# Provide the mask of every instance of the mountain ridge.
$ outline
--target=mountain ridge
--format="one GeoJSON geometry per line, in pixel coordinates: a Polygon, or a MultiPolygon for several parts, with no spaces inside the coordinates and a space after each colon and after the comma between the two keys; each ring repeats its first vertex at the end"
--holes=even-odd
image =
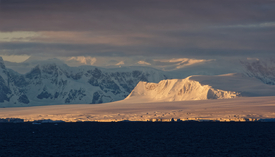
{"type": "MultiPolygon", "coordinates": [[[[176,74],[155,69],[150,67],[138,66],[115,68],[107,68],[92,66],[87,66],[71,67],[57,59],[53,59],[41,62],[25,74],[21,74],[6,67],[5,62],[0,56],[0,107],[30,106],[64,104],[93,104],[111,102],[125,99],[139,83],[140,81],[157,83],[163,80],[170,79],[181,79],[188,74],[177,72],[176,74]]],[[[273,68],[267,68],[274,63],[272,61],[270,64],[265,66],[265,73],[261,73],[260,68],[254,68],[253,73],[248,70],[238,74],[214,75],[194,75],[187,77],[192,85],[192,80],[197,81],[200,85],[193,84],[196,87],[200,87],[206,85],[213,87],[213,89],[207,88],[210,92],[217,92],[222,89],[221,93],[229,91],[239,93],[243,96],[273,96],[275,92],[273,84],[263,81],[264,78],[272,78],[268,80],[273,81],[273,73],[269,72],[273,68]]],[[[197,100],[202,96],[199,94],[197,100]]],[[[253,64],[254,66],[261,63],[253,64]]],[[[140,99],[135,101],[142,101],[140,99]]],[[[193,100],[197,98],[192,98],[193,100]]]]}
{"type": "Polygon", "coordinates": [[[0,82],[1,86],[0,101],[0,106],[4,107],[23,106],[49,105],[60,104],[69,104],[82,103],[91,104],[110,102],[124,99],[131,91],[139,81],[146,81],[157,82],[163,79],[169,78],[161,71],[151,68],[135,70],[134,68],[120,71],[94,67],[70,67],[65,64],[57,64],[53,62],[39,64],[36,66],[29,72],[25,74],[21,74],[17,73],[12,70],[5,67],[4,62],[0,60],[1,67],[0,72],[0,82]]]}

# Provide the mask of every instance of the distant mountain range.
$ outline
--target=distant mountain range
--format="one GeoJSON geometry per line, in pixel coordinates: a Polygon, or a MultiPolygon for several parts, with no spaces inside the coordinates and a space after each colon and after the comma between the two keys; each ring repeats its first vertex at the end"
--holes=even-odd
{"type": "MultiPolygon", "coordinates": [[[[267,63],[258,61],[253,61],[241,62],[243,66],[242,74],[238,75],[238,79],[234,77],[219,77],[211,76],[208,82],[204,79],[195,80],[195,82],[190,79],[199,77],[193,77],[182,80],[167,81],[166,79],[182,79],[189,75],[198,74],[205,72],[206,75],[213,74],[213,72],[203,71],[199,71],[199,67],[193,66],[186,70],[178,71],[163,71],[148,67],[138,67],[102,68],[91,66],[69,67],[61,61],[57,59],[52,59],[44,61],[35,62],[36,66],[30,71],[24,74],[19,73],[6,67],[2,58],[0,56],[0,107],[27,106],[66,104],[94,104],[111,102],[125,99],[128,95],[133,96],[133,93],[137,93],[137,88],[155,87],[156,93],[152,93],[152,91],[145,91],[150,93],[155,97],[160,93],[162,93],[160,100],[166,101],[168,100],[198,100],[206,98],[229,98],[239,96],[254,96],[275,95],[273,91],[275,80],[275,61],[271,60],[267,63]],[[265,89],[260,89],[258,95],[254,88],[260,88],[261,84],[265,89]],[[169,84],[169,90],[167,87],[163,88],[160,84],[169,84]],[[243,86],[252,86],[254,89],[249,89],[243,86]],[[226,86],[220,86],[219,83],[228,85],[226,86]],[[229,83],[220,79],[229,80],[229,83]],[[212,91],[212,97],[208,94],[212,91]],[[236,89],[239,86],[244,88],[236,89]],[[227,88],[231,86],[236,88],[227,88]],[[199,92],[204,91],[204,94],[199,92]]],[[[210,76],[203,76],[202,78],[209,78],[210,76]]],[[[140,98],[134,101],[141,101],[140,98]]],[[[215,67],[211,70],[219,69],[215,67]]]]}
{"type": "Polygon", "coordinates": [[[0,106],[30,106],[43,105],[66,104],[93,104],[110,102],[124,99],[134,88],[139,81],[157,82],[170,77],[165,74],[165,72],[151,68],[141,67],[120,68],[114,69],[107,69],[90,66],[70,67],[57,60],[50,60],[40,63],[29,72],[25,74],[20,74],[10,69],[6,68],[2,58],[0,58],[0,106]]]}

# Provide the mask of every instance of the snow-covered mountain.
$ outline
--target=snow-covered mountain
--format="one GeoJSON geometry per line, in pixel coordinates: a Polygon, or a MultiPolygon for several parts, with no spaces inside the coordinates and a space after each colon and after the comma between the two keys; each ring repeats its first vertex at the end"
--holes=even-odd
{"type": "Polygon", "coordinates": [[[190,80],[189,77],[185,79],[179,79],[163,80],[158,83],[154,83],[140,82],[139,83],[125,100],[136,97],[140,100],[152,102],[151,101],[165,102],[174,101],[195,100],[218,99],[230,98],[234,98],[238,96],[238,93],[229,91],[225,91],[217,89],[215,89],[208,85],[203,85],[201,84],[197,81],[190,80]]]}
{"type": "Polygon", "coordinates": [[[90,103],[92,104],[110,102],[124,99],[129,94],[139,81],[157,82],[161,80],[169,78],[164,72],[152,68],[140,67],[121,68],[113,69],[107,69],[89,66],[74,67],[70,67],[55,59],[41,62],[29,72],[25,74],[20,74],[10,69],[6,68],[2,58],[0,56],[0,106],[4,107],[5,106],[11,107],[12,106],[32,106],[39,105],[62,104],[77,104],[90,103]]]}
{"type": "MultiPolygon", "coordinates": [[[[250,77],[254,77],[262,81],[263,83],[268,84],[275,85],[275,58],[271,58],[267,59],[263,58],[262,59],[254,58],[233,58],[205,59],[201,59],[175,58],[174,59],[156,60],[154,59],[149,63],[140,60],[139,62],[144,64],[134,64],[135,60],[128,63],[134,63],[130,65],[142,65],[143,68],[155,68],[161,70],[166,75],[172,76],[169,78],[175,78],[182,79],[192,75],[219,75],[231,73],[243,73],[250,77]]],[[[73,57],[69,59],[69,61],[63,58],[57,59],[51,59],[35,56],[37,57],[31,57],[25,61],[20,63],[4,61],[6,67],[15,71],[21,74],[25,74],[32,70],[36,66],[43,63],[46,64],[50,62],[61,64],[66,64],[74,67],[80,64],[68,64],[69,62],[76,61],[85,62],[86,66],[90,66],[95,59],[90,57],[73,57]]],[[[108,68],[113,67],[119,67],[122,65],[108,66],[99,66],[102,67],[108,68]]],[[[120,69],[124,70],[130,64],[125,64],[120,69]]],[[[101,58],[96,62],[105,62],[107,61],[101,58]]],[[[113,64],[117,64],[119,62],[111,61],[109,57],[109,61],[113,64]]],[[[129,69],[136,70],[133,67],[129,69]]]]}
{"type": "Polygon", "coordinates": [[[174,101],[195,100],[218,99],[225,99],[238,97],[245,96],[251,97],[256,96],[275,96],[275,87],[271,85],[264,84],[260,81],[255,78],[252,78],[240,73],[234,73],[230,74],[211,76],[200,75],[196,76],[191,76],[184,79],[173,79],[163,80],[158,83],[139,82],[139,83],[125,100],[125,101],[152,102],[167,102],[174,101]]]}
{"type": "Polygon", "coordinates": [[[275,58],[272,58],[263,60],[256,59],[258,60],[243,61],[241,62],[245,68],[245,70],[244,72],[247,76],[254,77],[262,81],[263,83],[268,84],[275,85],[275,58]]]}
{"type": "Polygon", "coordinates": [[[275,60],[270,60],[269,62],[251,61],[243,61],[242,64],[245,68],[239,68],[235,67],[235,70],[243,72],[243,74],[217,75],[223,72],[231,72],[223,68],[219,70],[217,63],[208,62],[204,69],[199,66],[190,66],[187,70],[173,71],[163,71],[143,66],[143,67],[102,68],[91,66],[69,67],[61,61],[57,59],[53,59],[41,61],[35,61],[31,60],[23,64],[34,67],[29,72],[22,74],[6,67],[2,58],[0,56],[0,107],[25,106],[60,104],[93,104],[109,102],[125,99],[130,93],[130,98],[137,97],[136,101],[141,101],[140,96],[149,95],[148,100],[153,101],[169,101],[192,100],[229,98],[239,96],[270,96],[275,95],[275,75],[274,71],[275,67],[275,60]],[[186,77],[191,75],[202,74],[202,76],[186,77]],[[167,79],[183,79],[181,80],[165,80],[167,79]],[[160,83],[154,84],[160,81],[160,83]]]}

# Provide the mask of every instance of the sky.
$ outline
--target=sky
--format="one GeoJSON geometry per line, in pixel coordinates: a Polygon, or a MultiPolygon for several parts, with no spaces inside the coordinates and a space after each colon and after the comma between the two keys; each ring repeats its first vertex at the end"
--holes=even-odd
{"type": "Polygon", "coordinates": [[[93,64],[105,58],[108,62],[114,60],[115,64],[122,65],[133,60],[139,64],[144,65],[150,65],[149,60],[157,61],[167,59],[192,59],[196,64],[202,60],[207,61],[219,58],[246,58],[269,57],[275,56],[275,0],[206,0],[128,0],[0,0],[0,54],[5,59],[10,61],[19,62],[27,59],[28,57],[33,56],[44,58],[64,58],[82,61],[80,57],[87,57],[89,64],[93,64]]]}

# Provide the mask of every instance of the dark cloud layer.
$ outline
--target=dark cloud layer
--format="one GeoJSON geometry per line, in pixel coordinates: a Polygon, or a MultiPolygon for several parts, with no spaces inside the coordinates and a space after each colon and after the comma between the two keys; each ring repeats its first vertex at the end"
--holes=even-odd
{"type": "Polygon", "coordinates": [[[0,31],[52,31],[77,30],[81,31],[85,30],[92,31],[90,30],[115,31],[124,31],[147,30],[151,30],[151,27],[157,30],[170,29],[181,29],[190,26],[203,27],[207,25],[219,25],[246,24],[267,22],[274,19],[275,9],[275,1],[265,0],[227,0],[203,1],[205,0],[191,1],[173,0],[169,1],[165,0],[133,0],[129,1],[125,0],[49,0],[2,0],[0,8],[0,23],[0,31]]]}
{"type": "Polygon", "coordinates": [[[275,51],[274,43],[275,39],[275,1],[269,0],[211,0],[207,1],[203,0],[192,1],[174,0],[108,0],[1,0],[0,5],[0,32],[23,31],[33,31],[37,32],[46,31],[52,31],[56,32],[56,36],[52,36],[48,39],[54,42],[38,40],[32,40],[28,42],[0,42],[0,54],[28,54],[47,53],[50,55],[68,56],[87,55],[132,55],[156,56],[163,55],[179,57],[191,56],[196,57],[201,56],[205,57],[224,56],[259,56],[263,55],[267,56],[274,55],[275,51]],[[87,35],[91,41],[86,43],[82,43],[76,42],[85,36],[75,36],[75,41],[69,42],[55,39],[60,35],[59,31],[68,32],[87,32],[87,35]],[[109,42],[98,43],[94,41],[98,38],[113,39],[109,42]],[[92,38],[92,34],[97,34],[97,37],[92,38]],[[115,42],[117,36],[121,37],[115,42]],[[123,44],[126,40],[128,44],[123,44]]]}

